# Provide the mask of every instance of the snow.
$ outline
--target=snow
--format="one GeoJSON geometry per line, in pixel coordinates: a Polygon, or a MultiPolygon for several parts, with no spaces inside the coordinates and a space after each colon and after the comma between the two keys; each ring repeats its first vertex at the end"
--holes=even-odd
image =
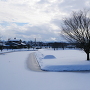
{"type": "Polygon", "coordinates": [[[43,58],[46,59],[55,59],[55,56],[51,55],[47,55],[43,58]]]}
{"type": "Polygon", "coordinates": [[[59,50],[53,51],[55,50],[51,50],[41,49],[43,50],[39,50],[36,54],[36,56],[42,70],[51,71],[85,71],[90,70],[90,61],[88,61],[86,60],[86,56],[85,52],[84,52],[80,50],[74,50],[76,49],[72,50],[74,49],[70,50],[59,50]],[[46,56],[50,57],[46,59],[45,58],[46,56]],[[57,57],[53,59],[52,56],[57,57]],[[53,55],[48,55],[51,54],[53,55]]]}
{"type": "MultiPolygon", "coordinates": [[[[0,57],[0,90],[90,90],[90,83],[89,85],[90,79],[90,74],[89,70],[88,72],[57,72],[36,72],[31,70],[27,68],[27,66],[26,62],[28,57],[30,53],[35,52],[37,52],[37,53],[41,59],[41,61],[45,54],[46,55],[53,55],[54,53],[54,51],[50,50],[49,49],[47,53],[47,50],[42,50],[43,54],[38,53],[38,51],[26,51],[16,52],[1,54],[0,57]]],[[[86,61],[86,56],[85,55],[82,51],[76,51],[73,53],[76,54],[80,57],[77,57],[78,60],[74,61],[75,62],[79,60],[81,62],[86,63],[90,63],[86,61]],[[82,58],[78,54],[83,55],[82,58]],[[75,53],[76,52],[82,52],[80,53],[75,53]],[[79,59],[84,59],[82,60],[79,59]]],[[[66,55],[65,51],[62,51],[62,59],[67,59],[70,57],[64,57],[67,56],[69,55],[66,55]],[[65,54],[65,56],[63,56],[64,52],[65,54]]],[[[57,56],[59,55],[55,55],[55,57],[57,57],[55,60],[59,62],[57,59],[59,58],[57,56]]],[[[47,61],[47,64],[51,64],[51,59],[50,58],[49,63],[47,61]]],[[[77,58],[72,55],[73,59],[75,58],[77,58]]],[[[54,60],[52,63],[54,66],[54,60]]],[[[49,59],[45,59],[44,61],[48,60],[49,59]]],[[[68,60],[66,64],[71,62],[68,63],[69,60],[68,60]]],[[[55,51],[55,52],[59,52],[60,51],[55,51]]],[[[63,64],[65,61],[61,63],[63,64]]],[[[55,63],[56,64],[58,65],[58,63],[55,63]]],[[[71,54],[68,50],[69,53],[71,54]]],[[[45,63],[46,65],[46,62],[45,63]]]]}
{"type": "Polygon", "coordinates": [[[24,49],[2,49],[4,50],[0,51],[0,54],[2,54],[14,52],[27,51],[37,51],[37,49],[31,49],[33,48],[27,49],[28,48],[24,49]]]}

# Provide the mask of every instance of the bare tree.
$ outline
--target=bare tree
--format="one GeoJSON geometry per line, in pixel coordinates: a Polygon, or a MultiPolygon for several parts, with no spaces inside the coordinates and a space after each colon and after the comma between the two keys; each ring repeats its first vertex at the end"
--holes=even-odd
{"type": "Polygon", "coordinates": [[[67,41],[72,42],[78,43],[81,47],[79,48],[82,48],[85,52],[87,55],[87,60],[89,60],[90,45],[90,20],[89,11],[85,10],[82,11],[81,9],[79,12],[73,12],[71,16],[72,17],[66,18],[63,20],[62,29],[62,34],[67,41]]]}

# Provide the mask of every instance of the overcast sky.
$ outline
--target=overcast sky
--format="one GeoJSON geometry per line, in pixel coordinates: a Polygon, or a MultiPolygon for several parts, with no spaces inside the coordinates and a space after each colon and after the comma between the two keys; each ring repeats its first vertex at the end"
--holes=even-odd
{"type": "Polygon", "coordinates": [[[64,17],[68,16],[73,11],[83,10],[85,8],[90,8],[90,0],[0,0],[0,35],[2,38],[2,40],[7,40],[9,38],[13,39],[14,38],[25,40],[35,40],[33,39],[37,38],[37,41],[60,41],[64,40],[60,37],[60,24],[63,18],[64,17]]]}

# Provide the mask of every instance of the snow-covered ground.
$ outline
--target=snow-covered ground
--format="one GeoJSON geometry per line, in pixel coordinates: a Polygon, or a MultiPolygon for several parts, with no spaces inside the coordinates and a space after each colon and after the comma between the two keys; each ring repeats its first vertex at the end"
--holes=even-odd
{"type": "Polygon", "coordinates": [[[90,70],[90,61],[87,61],[86,58],[86,53],[80,50],[71,49],[63,50],[55,50],[55,51],[51,49],[43,49],[39,50],[36,54],[37,59],[40,65],[42,70],[53,71],[79,71],[84,70],[82,71],[86,70],[90,70]]]}
{"type": "MultiPolygon", "coordinates": [[[[26,62],[30,53],[34,52],[38,52],[36,51],[24,51],[20,52],[16,52],[1,54],[0,57],[0,90],[90,90],[90,72],[36,72],[31,70],[27,68],[27,64],[26,62]]],[[[83,59],[85,62],[86,58],[87,57],[83,56],[84,57],[83,59]]],[[[49,52],[45,53],[48,54],[49,54],[49,52]]],[[[50,54],[54,54],[52,53],[54,52],[50,53],[50,54]]],[[[65,58],[67,57],[63,57],[61,58],[65,58]]],[[[67,54],[65,53],[64,53],[65,55],[67,54]]],[[[63,55],[63,50],[62,53],[63,55]]],[[[82,51],[81,53],[83,53],[82,51]]],[[[76,54],[78,54],[77,52],[76,54]]],[[[67,58],[69,58],[68,56],[67,58]]]]}
{"type": "Polygon", "coordinates": [[[26,49],[28,48],[24,49],[4,49],[1,51],[0,49],[0,54],[7,53],[15,52],[22,51],[37,51],[37,49],[32,49],[34,48],[26,49]]]}

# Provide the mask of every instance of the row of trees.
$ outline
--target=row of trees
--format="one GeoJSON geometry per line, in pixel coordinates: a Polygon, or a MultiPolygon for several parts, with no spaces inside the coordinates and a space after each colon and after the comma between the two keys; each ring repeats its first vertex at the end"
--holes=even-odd
{"type": "Polygon", "coordinates": [[[57,49],[62,48],[64,51],[64,48],[74,48],[76,47],[76,44],[69,43],[61,42],[36,42],[30,41],[26,42],[28,41],[23,41],[23,43],[24,45],[12,42],[5,41],[4,43],[3,41],[1,45],[0,43],[0,50],[2,51],[4,49],[8,49],[6,50],[13,49],[11,50],[18,49],[24,49],[25,48],[30,49],[31,48],[36,49],[49,48],[53,48],[55,50],[59,50],[57,49]],[[74,46],[75,47],[73,47],[73,46],[74,46]]]}

